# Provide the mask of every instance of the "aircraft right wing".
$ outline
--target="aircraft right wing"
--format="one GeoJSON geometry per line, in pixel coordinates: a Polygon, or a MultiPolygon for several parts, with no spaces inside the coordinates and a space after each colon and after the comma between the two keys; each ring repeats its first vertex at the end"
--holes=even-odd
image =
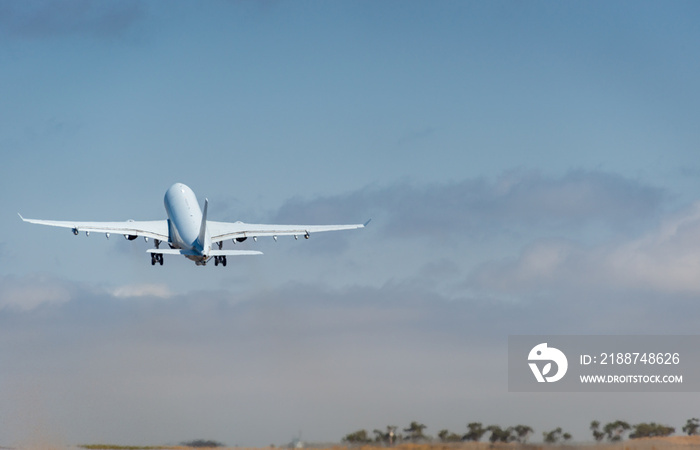
{"type": "Polygon", "coordinates": [[[168,220],[143,221],[105,222],[62,221],[31,219],[25,218],[18,214],[21,219],[26,222],[43,225],[67,228],[71,228],[75,235],[82,231],[109,234],[121,234],[128,237],[144,236],[167,242],[169,239],[168,220]]]}
{"type": "Polygon", "coordinates": [[[331,231],[337,231],[364,228],[369,222],[369,221],[364,224],[340,225],[282,225],[260,224],[251,224],[240,222],[223,222],[207,221],[207,226],[209,230],[212,242],[218,242],[229,239],[253,237],[274,236],[291,235],[308,237],[312,233],[331,231]]]}

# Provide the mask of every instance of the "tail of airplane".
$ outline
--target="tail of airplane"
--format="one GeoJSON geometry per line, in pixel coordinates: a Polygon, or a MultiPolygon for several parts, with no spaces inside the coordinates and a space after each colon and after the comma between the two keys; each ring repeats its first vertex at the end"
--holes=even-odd
{"type": "Polygon", "coordinates": [[[204,208],[202,214],[202,218],[201,222],[199,235],[197,239],[197,242],[200,249],[204,249],[207,242],[207,219],[208,203],[208,199],[205,199],[204,208]]]}

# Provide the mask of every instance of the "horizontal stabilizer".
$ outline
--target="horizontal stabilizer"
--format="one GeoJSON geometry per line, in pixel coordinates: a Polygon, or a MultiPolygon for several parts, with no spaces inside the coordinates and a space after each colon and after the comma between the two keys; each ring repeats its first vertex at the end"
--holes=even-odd
{"type": "Polygon", "coordinates": [[[179,255],[192,256],[196,256],[201,255],[193,250],[177,249],[147,249],[148,253],[160,254],[179,255]]]}
{"type": "MultiPolygon", "coordinates": [[[[237,250],[212,250],[209,252],[209,256],[239,256],[258,255],[262,255],[263,253],[259,251],[237,250]]],[[[192,250],[178,249],[148,249],[147,253],[162,254],[179,255],[190,256],[201,256],[201,254],[196,252],[192,250]]]]}
{"type": "Polygon", "coordinates": [[[258,255],[262,255],[263,253],[259,251],[239,250],[211,250],[209,253],[210,256],[237,256],[258,255]]]}

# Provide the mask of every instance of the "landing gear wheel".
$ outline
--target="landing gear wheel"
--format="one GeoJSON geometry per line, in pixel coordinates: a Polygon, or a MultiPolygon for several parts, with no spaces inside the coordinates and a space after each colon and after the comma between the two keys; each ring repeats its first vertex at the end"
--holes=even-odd
{"type": "Polygon", "coordinates": [[[152,253],[151,256],[151,264],[154,265],[156,264],[156,255],[152,253]]]}
{"type": "Polygon", "coordinates": [[[161,266],[163,265],[164,261],[163,254],[159,254],[158,257],[158,261],[161,266]]]}
{"type": "Polygon", "coordinates": [[[227,264],[227,259],[225,255],[221,255],[223,256],[214,256],[215,266],[217,266],[220,264],[225,267],[227,264]]]}

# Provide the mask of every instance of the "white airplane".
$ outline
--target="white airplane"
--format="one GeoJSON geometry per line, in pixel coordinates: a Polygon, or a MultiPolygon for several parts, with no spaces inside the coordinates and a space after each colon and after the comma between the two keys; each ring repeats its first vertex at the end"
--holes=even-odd
{"type": "Polygon", "coordinates": [[[234,244],[250,238],[256,241],[258,237],[272,236],[276,242],[278,236],[293,235],[296,240],[300,235],[308,239],[312,233],[363,228],[369,223],[350,225],[285,225],[251,224],[240,222],[219,222],[207,220],[208,199],[205,199],[203,212],[200,208],[194,192],[187,186],[177,182],[166,191],[164,202],[168,219],[152,221],[96,222],[62,221],[27,219],[18,214],[23,221],[43,225],[70,228],[76,236],[83,230],[87,236],[92,232],[105,234],[108,239],[111,234],[120,234],[130,241],[142,236],[147,242],[150,237],[155,240],[155,249],[146,250],[151,254],[151,264],[163,264],[163,254],[182,255],[200,265],[205,265],[213,257],[216,265],[227,265],[227,256],[260,255],[261,251],[241,250],[222,250],[224,240],[231,239],[234,244]],[[160,249],[161,242],[167,242],[171,249],[160,249]],[[218,249],[212,249],[212,244],[217,244],[218,249]]]}

